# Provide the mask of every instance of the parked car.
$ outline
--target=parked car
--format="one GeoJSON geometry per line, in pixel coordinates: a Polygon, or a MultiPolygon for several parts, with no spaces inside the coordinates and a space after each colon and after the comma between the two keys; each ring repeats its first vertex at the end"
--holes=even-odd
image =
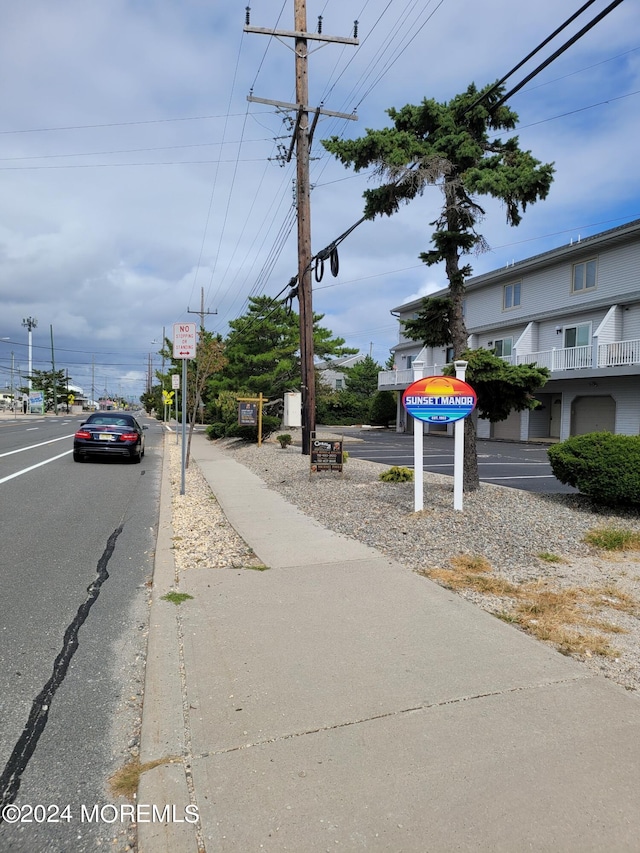
{"type": "Polygon", "coordinates": [[[148,427],[142,426],[132,414],[112,411],[100,411],[90,415],[75,434],[73,448],[73,458],[75,462],[81,462],[91,455],[110,457],[120,456],[138,464],[144,455],[144,447],[145,443],[144,432],[148,427]]]}

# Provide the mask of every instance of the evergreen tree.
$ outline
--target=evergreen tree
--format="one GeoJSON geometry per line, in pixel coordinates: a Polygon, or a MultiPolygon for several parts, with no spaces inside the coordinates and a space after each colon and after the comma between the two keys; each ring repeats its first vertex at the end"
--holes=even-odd
{"type": "MultiPolygon", "coordinates": [[[[472,83],[466,91],[443,103],[425,98],[420,105],[407,105],[399,110],[387,110],[394,127],[367,131],[366,136],[355,140],[344,140],[335,136],[323,142],[324,147],[346,165],[358,171],[374,166],[376,174],[387,181],[382,186],[365,191],[365,216],[392,215],[400,205],[421,195],[427,186],[439,184],[443,193],[443,204],[438,218],[430,224],[436,228],[431,237],[433,248],[419,256],[428,266],[443,262],[449,285],[451,341],[456,359],[467,349],[467,335],[463,312],[464,281],[472,272],[470,265],[460,263],[463,256],[486,248],[485,240],[475,227],[485,212],[478,202],[476,196],[490,196],[504,202],[508,225],[518,225],[527,206],[547,197],[553,178],[553,164],[540,164],[530,152],[520,149],[517,136],[504,141],[492,134],[514,130],[518,115],[505,105],[497,106],[505,87],[486,86],[481,92],[472,83]]],[[[478,477],[473,418],[466,418],[465,489],[478,488],[478,477]]]]}
{"type": "MultiPolygon", "coordinates": [[[[67,375],[64,369],[54,371],[33,369],[30,378],[33,391],[42,391],[44,398],[44,411],[54,411],[54,398],[57,399],[57,403],[67,403],[67,383],[73,381],[67,375]]],[[[28,393],[28,386],[19,389],[23,393],[28,393]]]]}
{"type": "Polygon", "coordinates": [[[378,363],[368,354],[362,361],[355,364],[348,369],[346,377],[346,386],[348,391],[369,401],[378,390],[378,372],[382,369],[378,363]]]}
{"type": "MultiPolygon", "coordinates": [[[[240,391],[255,394],[261,393],[268,398],[282,397],[285,391],[299,388],[301,380],[299,345],[299,321],[296,313],[287,309],[283,304],[265,296],[250,298],[247,314],[229,323],[230,330],[225,340],[225,355],[228,361],[224,371],[211,380],[210,387],[215,394],[223,390],[240,391]]],[[[319,359],[354,354],[357,350],[346,347],[344,339],[333,337],[331,331],[319,325],[323,315],[314,314],[314,352],[319,359]]]]}

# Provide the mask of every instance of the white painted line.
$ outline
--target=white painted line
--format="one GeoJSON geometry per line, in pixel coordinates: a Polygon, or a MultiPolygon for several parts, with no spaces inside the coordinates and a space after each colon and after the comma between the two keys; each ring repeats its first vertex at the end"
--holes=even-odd
{"type": "Polygon", "coordinates": [[[0,485],[10,480],[27,473],[42,466],[59,459],[74,452],[71,449],[63,453],[19,471],[0,479],[0,485]]]}
{"type": "Polygon", "coordinates": [[[28,428],[24,431],[34,431],[39,429],[39,427],[35,427],[31,428],[28,428]]]}
{"type": "Polygon", "coordinates": [[[21,448],[3,453],[0,453],[0,458],[11,455],[38,447],[53,443],[61,440],[65,440],[73,437],[74,434],[69,434],[61,437],[45,441],[37,444],[31,445],[21,448]]]}
{"type": "Polygon", "coordinates": [[[548,475],[536,475],[495,477],[484,477],[480,478],[484,481],[489,480],[511,480],[534,479],[555,479],[554,475],[550,474],[548,475]]]}

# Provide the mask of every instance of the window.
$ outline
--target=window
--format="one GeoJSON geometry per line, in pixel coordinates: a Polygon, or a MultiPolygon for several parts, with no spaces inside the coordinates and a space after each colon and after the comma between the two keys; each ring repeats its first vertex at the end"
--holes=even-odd
{"type": "Polygon", "coordinates": [[[564,342],[565,348],[571,348],[584,346],[588,346],[590,342],[591,332],[591,323],[586,323],[571,327],[565,327],[564,334],[564,342]]]}
{"type": "Polygon", "coordinates": [[[445,358],[447,364],[453,363],[454,359],[454,347],[450,346],[446,348],[445,358]]]}
{"type": "Polygon", "coordinates": [[[343,379],[341,378],[336,378],[335,381],[335,389],[338,390],[342,390],[343,388],[343,379]]]}
{"type": "Polygon", "coordinates": [[[521,302],[521,282],[507,285],[503,287],[503,310],[508,310],[520,306],[521,302]]]}
{"type": "Polygon", "coordinates": [[[505,338],[507,339],[497,340],[494,343],[494,347],[496,356],[501,357],[511,357],[512,353],[512,338],[505,338]]]}
{"type": "Polygon", "coordinates": [[[580,292],[589,289],[594,289],[596,286],[596,260],[591,260],[573,265],[572,292],[580,292]]]}
{"type": "Polygon", "coordinates": [[[407,369],[411,368],[412,362],[414,358],[414,356],[413,356],[410,355],[406,356],[406,365],[407,369]]]}

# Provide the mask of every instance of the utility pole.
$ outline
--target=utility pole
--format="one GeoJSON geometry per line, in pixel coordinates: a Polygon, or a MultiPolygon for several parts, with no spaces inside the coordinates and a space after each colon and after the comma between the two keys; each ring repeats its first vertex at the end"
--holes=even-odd
{"type": "Polygon", "coordinates": [[[200,311],[191,311],[188,307],[187,313],[195,314],[199,314],[201,319],[200,326],[200,332],[201,336],[205,329],[205,322],[204,317],[210,315],[215,315],[219,312],[215,311],[205,310],[204,305],[204,288],[201,288],[201,304],[200,311]]]}
{"type": "MultiPolygon", "coordinates": [[[[52,370],[53,400],[54,410],[54,415],[58,415],[57,406],[57,388],[55,368],[54,345],[53,327],[50,323],[51,350],[52,370]]],[[[46,411],[46,399],[43,402],[43,411],[46,411]]]]}
{"type": "Polygon", "coordinates": [[[296,104],[263,99],[248,95],[249,101],[272,105],[295,111],[296,115],[294,134],[287,161],[291,159],[294,144],[296,148],[296,188],[298,255],[298,289],[300,332],[301,376],[303,406],[302,417],[302,454],[310,455],[311,433],[315,431],[316,413],[311,264],[312,257],[311,244],[310,189],[309,167],[310,151],[313,134],[320,115],[327,115],[356,121],[358,116],[309,107],[308,72],[309,41],[358,45],[357,32],[357,22],[354,22],[354,39],[322,35],[322,17],[318,17],[318,33],[307,32],[306,0],[294,0],[294,32],[289,31],[251,27],[249,20],[250,10],[247,6],[244,31],[294,40],[296,91],[296,104]],[[309,112],[314,112],[313,124],[309,127],[309,112]]]}

